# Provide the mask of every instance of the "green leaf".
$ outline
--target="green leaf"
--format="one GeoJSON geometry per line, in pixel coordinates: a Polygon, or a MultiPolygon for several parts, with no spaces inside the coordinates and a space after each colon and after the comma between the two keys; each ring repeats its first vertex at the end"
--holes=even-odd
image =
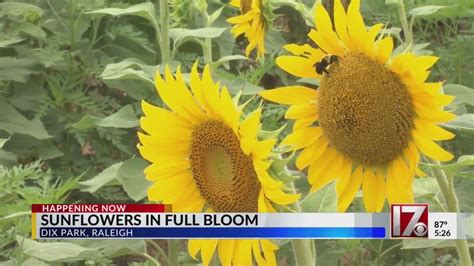
{"type": "Polygon", "coordinates": [[[453,105],[457,107],[463,104],[468,104],[473,105],[474,103],[473,98],[474,100],[474,89],[458,84],[448,84],[443,86],[443,89],[446,94],[455,96],[456,97],[452,103],[449,105],[453,105]]]}
{"type": "Polygon", "coordinates": [[[462,115],[457,117],[457,119],[444,124],[445,127],[451,128],[455,130],[474,131],[474,114],[464,114],[462,115]]]}
{"type": "Polygon", "coordinates": [[[178,47],[189,38],[215,38],[221,36],[224,31],[228,29],[229,28],[224,28],[206,27],[208,28],[188,29],[182,28],[178,28],[170,29],[169,33],[174,42],[174,50],[178,47]]]}
{"type": "Polygon", "coordinates": [[[474,166],[474,155],[463,155],[458,158],[457,162],[449,164],[441,165],[432,165],[430,166],[440,168],[444,170],[450,175],[454,175],[461,170],[465,168],[474,166]]]}
{"type": "Polygon", "coordinates": [[[88,129],[94,127],[99,120],[100,122],[100,118],[90,115],[85,115],[85,116],[81,118],[82,119],[72,125],[73,128],[81,130],[88,129]]]}
{"type": "Polygon", "coordinates": [[[10,140],[10,136],[9,138],[0,138],[0,148],[2,148],[5,143],[9,140],[10,140]]]}
{"type": "Polygon", "coordinates": [[[151,22],[155,28],[158,24],[156,20],[155,10],[153,4],[149,2],[143,3],[124,8],[108,8],[96,10],[87,13],[90,14],[106,14],[114,16],[128,15],[141,17],[151,22]]]}
{"type": "Polygon", "coordinates": [[[230,93],[234,95],[238,94],[240,92],[244,95],[254,95],[263,90],[263,88],[255,85],[248,82],[245,79],[238,77],[232,80],[224,78],[220,78],[221,83],[226,86],[229,90],[230,93]]]}
{"type": "Polygon", "coordinates": [[[385,0],[385,4],[388,5],[394,4],[398,4],[398,0],[385,0]]]}
{"type": "Polygon", "coordinates": [[[85,246],[93,248],[99,248],[101,253],[105,255],[106,257],[111,258],[127,255],[141,253],[145,253],[145,241],[138,239],[116,239],[110,240],[86,239],[78,242],[81,246],[85,246]]]}
{"type": "Polygon", "coordinates": [[[25,3],[13,2],[14,1],[10,2],[0,3],[0,15],[8,14],[11,15],[18,16],[22,16],[27,13],[32,13],[38,16],[42,16],[43,12],[42,9],[34,5],[25,3]]]}
{"type": "Polygon", "coordinates": [[[47,35],[45,31],[40,27],[39,26],[29,22],[24,22],[16,26],[14,30],[18,32],[22,35],[26,35],[35,38],[35,39],[44,41],[46,39],[47,35]]]}
{"type": "Polygon", "coordinates": [[[16,133],[33,136],[37,139],[45,139],[50,137],[39,119],[28,120],[16,110],[16,109],[6,102],[0,101],[0,129],[7,131],[11,135],[16,133]]]}
{"type": "Polygon", "coordinates": [[[31,211],[19,211],[21,212],[16,212],[5,216],[0,218],[0,222],[3,222],[14,219],[17,219],[24,216],[29,216],[31,215],[31,211]]]}
{"type": "Polygon", "coordinates": [[[123,162],[122,166],[118,169],[117,176],[118,180],[122,185],[127,194],[134,200],[138,201],[146,197],[147,193],[147,190],[151,183],[145,177],[143,172],[145,168],[149,165],[146,161],[140,158],[133,158],[123,162]]]}
{"type": "Polygon", "coordinates": [[[16,236],[16,239],[24,254],[49,262],[73,262],[87,259],[92,257],[100,250],[97,248],[88,248],[75,244],[67,242],[39,242],[19,236],[16,236]]]}
{"type": "Polygon", "coordinates": [[[71,126],[77,129],[87,129],[91,128],[95,126],[103,127],[124,128],[130,128],[137,127],[139,123],[138,119],[131,105],[126,105],[119,110],[115,113],[111,115],[104,118],[99,118],[91,115],[87,115],[81,118],[82,119],[71,126]]]}
{"type": "Polygon", "coordinates": [[[53,159],[59,157],[63,155],[63,152],[56,147],[51,141],[41,141],[35,148],[37,152],[40,159],[44,160],[48,160],[53,159]]]}
{"type": "Polygon", "coordinates": [[[135,79],[142,80],[154,86],[154,82],[152,78],[154,73],[156,69],[155,67],[146,65],[138,59],[132,58],[128,58],[118,63],[108,64],[105,68],[101,75],[102,78],[106,80],[121,79],[127,79],[125,80],[135,79]]]}
{"type": "Polygon", "coordinates": [[[417,17],[424,16],[428,16],[433,14],[444,8],[446,8],[446,6],[427,5],[427,6],[418,7],[413,9],[408,12],[410,16],[419,16],[417,17]]]}
{"type": "Polygon", "coordinates": [[[21,59],[9,57],[0,58],[1,62],[0,67],[0,80],[9,80],[21,82],[26,82],[31,74],[39,72],[40,68],[40,64],[34,60],[21,58],[21,59]]]}
{"type": "Polygon", "coordinates": [[[471,215],[471,216],[464,219],[463,220],[463,224],[464,234],[467,236],[465,237],[474,238],[474,215],[471,215]]]}
{"type": "Polygon", "coordinates": [[[122,162],[120,162],[110,166],[94,177],[88,180],[80,182],[79,183],[81,191],[85,191],[90,193],[94,193],[95,192],[102,187],[107,185],[111,183],[113,181],[117,179],[118,169],[122,166],[122,162]]]}
{"type": "Polygon", "coordinates": [[[102,119],[95,124],[98,126],[103,127],[126,128],[130,128],[137,127],[139,123],[139,122],[133,109],[132,105],[129,104],[121,108],[120,110],[113,114],[109,116],[102,119]]]}
{"type": "Polygon", "coordinates": [[[335,182],[331,182],[331,183],[327,185],[319,190],[308,195],[303,199],[301,203],[301,207],[303,212],[315,212],[319,213],[324,212],[337,212],[337,199],[338,201],[337,193],[335,185],[335,182]]]}
{"type": "Polygon", "coordinates": [[[6,39],[4,40],[0,40],[0,48],[3,48],[8,46],[14,44],[21,42],[26,39],[24,38],[20,38],[16,37],[17,38],[6,39]]]}
{"type": "Polygon", "coordinates": [[[0,149],[0,163],[7,166],[11,166],[17,164],[17,159],[15,155],[13,153],[5,151],[0,149]]]}
{"type": "Polygon", "coordinates": [[[418,178],[414,180],[413,190],[415,197],[426,196],[435,196],[440,190],[438,185],[435,179],[433,178],[427,177],[425,178],[418,178]]]}
{"type": "Polygon", "coordinates": [[[209,23],[207,24],[212,25],[215,21],[219,16],[220,16],[222,12],[225,7],[226,6],[222,6],[222,7],[218,9],[211,14],[208,19],[209,23]]]}
{"type": "Polygon", "coordinates": [[[222,57],[218,60],[212,63],[216,67],[222,64],[224,64],[230,61],[235,60],[249,60],[248,58],[242,55],[228,55],[230,56],[226,56],[222,57]]]}
{"type": "MultiPolygon", "coordinates": [[[[403,242],[402,249],[411,249],[432,248],[452,248],[456,247],[455,242],[455,240],[451,240],[431,239],[404,239],[403,242]]],[[[469,247],[474,247],[474,243],[472,242],[468,242],[469,247]]]]}

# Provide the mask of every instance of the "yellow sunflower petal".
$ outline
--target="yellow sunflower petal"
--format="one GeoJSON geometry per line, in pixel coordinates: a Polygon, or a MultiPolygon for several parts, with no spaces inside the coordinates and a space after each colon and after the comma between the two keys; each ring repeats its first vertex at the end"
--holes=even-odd
{"type": "Polygon", "coordinates": [[[339,195],[338,204],[338,212],[344,212],[350,205],[356,194],[361,186],[362,181],[363,177],[363,168],[362,166],[358,166],[353,173],[346,187],[343,192],[339,195]]]}
{"type": "Polygon", "coordinates": [[[262,255],[260,247],[260,241],[258,240],[252,240],[252,250],[256,261],[258,265],[266,265],[266,262],[263,256],[262,255]]]}
{"type": "MultiPolygon", "coordinates": [[[[394,174],[392,170],[392,174],[388,173],[386,184],[387,198],[390,204],[401,203],[413,203],[414,201],[413,193],[411,185],[411,182],[408,186],[406,185],[402,185],[398,182],[395,180],[400,173],[394,172],[394,174]]],[[[402,177],[405,179],[411,179],[408,177],[402,177]]]]}
{"type": "Polygon", "coordinates": [[[300,198],[301,194],[289,194],[285,193],[280,189],[268,189],[264,188],[264,192],[267,198],[273,202],[280,205],[287,205],[296,201],[300,198]]]}
{"type": "Polygon", "coordinates": [[[417,129],[413,130],[413,137],[416,144],[421,151],[422,152],[429,157],[430,157],[436,160],[443,161],[447,161],[452,160],[454,156],[450,153],[441,148],[441,147],[429,139],[425,138],[417,129]]]}
{"type": "Polygon", "coordinates": [[[402,156],[400,156],[394,159],[393,159],[389,167],[388,168],[388,174],[393,177],[391,178],[401,186],[404,186],[411,182],[413,175],[412,173],[413,169],[411,169],[402,156]]]}
{"type": "Polygon", "coordinates": [[[241,3],[241,1],[239,0],[232,0],[229,2],[229,6],[230,5],[234,7],[240,7],[241,3]]]}
{"type": "Polygon", "coordinates": [[[334,20],[335,28],[339,38],[340,38],[347,48],[352,49],[353,47],[347,31],[347,18],[345,10],[340,1],[341,0],[335,0],[334,3],[334,20]]]}
{"type": "Polygon", "coordinates": [[[422,70],[426,70],[430,68],[437,62],[439,58],[435,56],[418,56],[414,58],[414,60],[413,64],[417,66],[416,67],[422,70]]]}
{"type": "Polygon", "coordinates": [[[217,246],[218,240],[216,239],[211,239],[207,240],[203,240],[201,244],[201,256],[203,264],[204,265],[209,265],[214,254],[215,250],[217,246]]]}
{"type": "Polygon", "coordinates": [[[202,108],[208,112],[209,114],[209,108],[203,95],[203,83],[199,75],[198,68],[197,70],[198,65],[198,61],[196,61],[193,65],[192,70],[191,68],[190,80],[191,90],[195,98],[202,108]]]}
{"type": "Polygon", "coordinates": [[[240,127],[240,134],[242,138],[251,138],[253,139],[257,137],[257,134],[260,128],[260,124],[261,109],[258,109],[247,116],[247,117],[242,123],[240,127]]]}
{"type": "Polygon", "coordinates": [[[283,104],[291,105],[296,104],[302,104],[307,103],[311,101],[316,100],[318,95],[316,90],[311,89],[307,87],[301,86],[289,86],[285,87],[282,87],[270,90],[267,90],[259,92],[259,95],[263,98],[267,100],[283,104]]]}
{"type": "Polygon", "coordinates": [[[386,64],[388,60],[389,60],[392,53],[393,47],[393,39],[391,36],[387,36],[378,42],[377,47],[377,58],[378,62],[382,64],[386,64]]]}
{"type": "Polygon", "coordinates": [[[215,84],[212,79],[209,65],[206,65],[203,72],[202,79],[202,94],[207,106],[207,111],[215,117],[220,117],[221,115],[220,109],[221,103],[219,93],[219,84],[215,84]]]}
{"type": "Polygon", "coordinates": [[[141,107],[143,112],[146,118],[145,121],[146,125],[142,126],[143,129],[149,133],[153,133],[162,129],[157,123],[152,123],[152,119],[156,119],[162,123],[165,123],[166,126],[170,126],[182,128],[191,128],[191,125],[184,119],[175,113],[159,107],[150,104],[145,101],[141,101],[141,107]]]}
{"type": "Polygon", "coordinates": [[[237,134],[237,129],[239,122],[240,114],[232,100],[228,91],[226,87],[223,87],[221,91],[221,111],[222,117],[229,127],[231,127],[237,134]]]}
{"type": "Polygon", "coordinates": [[[317,112],[317,106],[316,102],[310,102],[312,103],[299,104],[290,106],[285,115],[286,120],[287,119],[296,119],[310,117],[314,116],[317,112]]]}
{"type": "Polygon", "coordinates": [[[201,242],[204,240],[196,239],[192,239],[188,240],[188,252],[193,259],[197,260],[197,254],[201,249],[201,242]]]}
{"type": "MultiPolygon", "coordinates": [[[[328,44],[330,47],[323,48],[327,53],[335,55],[343,55],[344,51],[343,47],[340,46],[339,38],[333,30],[333,26],[330,17],[328,13],[321,3],[317,3],[315,9],[315,24],[317,28],[318,32],[320,32],[323,38],[324,42],[328,44]],[[331,50],[325,50],[329,48],[331,50]]],[[[319,45],[319,43],[315,43],[319,45]]]]}
{"type": "Polygon", "coordinates": [[[313,29],[312,28],[308,34],[308,37],[315,43],[317,44],[319,48],[325,52],[327,54],[333,54],[341,56],[344,53],[338,49],[335,49],[334,46],[327,42],[324,35],[320,32],[316,30],[313,29]]]}
{"type": "Polygon", "coordinates": [[[386,183],[383,171],[383,169],[377,169],[376,174],[376,178],[377,184],[376,182],[377,190],[376,207],[375,211],[377,212],[381,212],[384,206],[384,204],[386,196],[386,183]]]}
{"type": "Polygon", "coordinates": [[[320,61],[320,59],[326,55],[326,53],[319,49],[313,47],[308,44],[299,45],[295,44],[288,44],[282,47],[294,55],[301,56],[301,55],[306,56],[311,60],[315,62],[320,61]]]}
{"type": "Polygon", "coordinates": [[[433,122],[421,119],[416,119],[414,120],[415,126],[418,130],[420,134],[422,134],[425,138],[433,140],[448,140],[454,138],[455,136],[454,134],[438,126],[434,123],[433,122]]]}
{"type": "MultiPolygon", "coordinates": [[[[154,163],[158,163],[164,161],[168,161],[179,162],[187,160],[189,150],[184,150],[184,148],[189,148],[185,145],[182,146],[183,149],[178,149],[171,151],[173,152],[168,152],[170,147],[172,147],[179,144],[173,144],[169,145],[141,145],[137,147],[139,151],[143,158],[150,162],[154,163]]],[[[146,142],[141,141],[145,144],[146,142]]]]}
{"type": "Polygon", "coordinates": [[[279,189],[282,187],[283,183],[280,181],[273,179],[268,173],[266,169],[256,169],[258,179],[263,186],[264,187],[270,189],[279,189]]]}
{"type": "Polygon", "coordinates": [[[262,247],[267,265],[277,265],[276,261],[275,252],[277,249],[278,251],[278,247],[269,240],[260,240],[260,243],[262,247]]]}
{"type": "Polygon", "coordinates": [[[266,139],[266,140],[255,142],[252,151],[253,158],[256,160],[261,160],[265,159],[269,157],[275,144],[277,140],[275,139],[266,139]]]}
{"type": "Polygon", "coordinates": [[[250,11],[246,13],[243,15],[241,15],[229,18],[227,20],[228,23],[235,24],[246,22],[248,22],[255,18],[255,12],[254,10],[250,10],[250,11]]]}
{"type": "Polygon", "coordinates": [[[157,74],[155,77],[155,85],[158,92],[161,98],[166,104],[168,107],[185,119],[193,124],[198,122],[196,115],[188,110],[185,109],[183,105],[177,97],[175,97],[175,92],[171,89],[176,86],[176,82],[172,76],[171,71],[167,65],[165,68],[165,75],[166,81],[162,79],[161,75],[157,74]]]}
{"type": "Polygon", "coordinates": [[[367,33],[364,22],[359,10],[360,8],[360,0],[352,0],[350,3],[347,14],[347,27],[349,35],[351,40],[359,49],[363,48],[364,44],[367,39],[367,33]]]}
{"type": "Polygon", "coordinates": [[[194,191],[188,194],[183,194],[183,197],[177,198],[172,202],[169,202],[172,204],[172,208],[173,212],[182,213],[197,213],[202,212],[206,201],[201,195],[197,187],[194,191]]]}
{"type": "Polygon", "coordinates": [[[383,202],[385,198],[385,182],[383,176],[376,175],[373,169],[366,169],[364,173],[362,186],[363,194],[363,199],[365,208],[367,212],[380,212],[383,206],[383,202]]]}
{"type": "MultiPolygon", "coordinates": [[[[195,117],[201,120],[205,120],[205,115],[203,111],[196,100],[188,89],[182,75],[181,70],[179,65],[176,72],[176,86],[174,89],[177,96],[180,100],[183,107],[188,113],[193,113],[195,117]]],[[[166,74],[171,76],[171,73],[168,67],[168,71],[166,71],[166,74]]]]}
{"type": "Polygon", "coordinates": [[[341,168],[341,171],[340,178],[336,183],[336,190],[339,196],[343,193],[347,186],[350,180],[352,172],[353,161],[352,160],[348,158],[344,158],[341,168]]]}
{"type": "Polygon", "coordinates": [[[344,157],[335,149],[331,147],[328,147],[325,152],[320,158],[319,163],[310,165],[308,172],[308,181],[312,186],[310,191],[312,192],[316,191],[320,189],[331,181],[340,177],[341,172],[340,172],[344,157]]]}
{"type": "Polygon", "coordinates": [[[265,200],[265,196],[263,190],[261,190],[259,194],[258,201],[258,212],[261,213],[267,213],[270,211],[267,208],[267,206],[265,200]]]}
{"type": "Polygon", "coordinates": [[[312,60],[305,57],[297,56],[290,56],[284,55],[286,56],[281,56],[277,57],[276,62],[278,66],[287,72],[295,76],[301,77],[312,78],[317,78],[321,76],[316,72],[314,65],[316,62],[312,60]]]}
{"type": "Polygon", "coordinates": [[[188,172],[191,166],[189,160],[185,160],[181,161],[164,162],[160,164],[153,164],[149,166],[144,170],[147,180],[152,181],[156,181],[156,180],[168,178],[184,172],[188,172]]]}
{"type": "Polygon", "coordinates": [[[266,199],[264,199],[265,204],[266,206],[267,212],[271,213],[275,213],[277,212],[270,201],[266,199]]]}
{"type": "Polygon", "coordinates": [[[237,240],[235,243],[233,262],[234,265],[252,265],[252,259],[251,240],[247,240],[243,239],[241,240],[237,240]]]}
{"type": "Polygon", "coordinates": [[[302,170],[320,158],[322,154],[326,151],[328,145],[328,141],[325,137],[321,137],[315,142],[309,146],[303,149],[299,155],[296,160],[296,165],[299,170],[302,170]]]}
{"type": "Polygon", "coordinates": [[[311,126],[313,126],[314,122],[318,120],[318,116],[316,113],[315,115],[298,119],[294,122],[293,129],[293,131],[297,131],[304,128],[311,126]]]}
{"type": "Polygon", "coordinates": [[[251,29],[251,24],[247,23],[240,23],[231,29],[231,33],[236,37],[237,37],[243,34],[251,29]]]}
{"type": "Polygon", "coordinates": [[[298,131],[296,131],[290,134],[282,140],[281,145],[282,146],[283,146],[287,145],[291,147],[291,149],[296,150],[306,147],[310,145],[318,139],[319,139],[322,134],[322,129],[319,127],[308,127],[310,128],[305,128],[298,131]]]}
{"type": "Polygon", "coordinates": [[[230,239],[223,239],[218,241],[218,253],[220,260],[221,264],[225,266],[231,266],[234,251],[234,247],[236,240],[230,239]]]}

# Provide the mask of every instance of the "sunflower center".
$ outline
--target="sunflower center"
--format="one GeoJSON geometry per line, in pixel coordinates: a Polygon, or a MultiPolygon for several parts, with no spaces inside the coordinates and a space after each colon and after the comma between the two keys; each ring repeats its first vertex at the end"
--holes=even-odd
{"type": "Polygon", "coordinates": [[[240,3],[241,14],[246,14],[247,12],[251,10],[251,8],[252,0],[241,0],[240,3]]]}
{"type": "Polygon", "coordinates": [[[413,126],[414,109],[411,97],[406,87],[394,73],[381,64],[361,53],[348,53],[330,66],[328,70],[329,74],[323,76],[319,90],[318,107],[320,125],[330,142],[340,152],[357,162],[368,165],[379,165],[387,163],[399,155],[408,144],[413,126]]]}
{"type": "Polygon", "coordinates": [[[213,120],[209,120],[196,127],[192,134],[191,143],[191,152],[190,156],[192,173],[198,187],[202,195],[213,209],[218,212],[258,212],[258,198],[260,190],[260,184],[253,166],[253,162],[251,158],[243,153],[240,147],[240,141],[231,128],[219,121],[213,120]]]}

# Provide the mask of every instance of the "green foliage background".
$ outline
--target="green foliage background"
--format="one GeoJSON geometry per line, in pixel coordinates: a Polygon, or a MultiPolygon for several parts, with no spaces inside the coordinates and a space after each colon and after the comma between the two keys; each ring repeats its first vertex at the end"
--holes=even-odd
{"type": "MultiPolygon", "coordinates": [[[[178,245],[180,263],[197,264],[187,254],[184,241],[175,243],[163,241],[119,240],[52,242],[30,240],[30,203],[121,203],[146,202],[146,188],[150,185],[142,173],[147,164],[137,153],[136,145],[138,141],[136,134],[142,99],[162,105],[154,89],[153,73],[163,70],[160,29],[162,23],[158,1],[122,0],[30,0],[26,1],[0,1],[0,203],[0,264],[121,264],[132,263],[138,265],[168,264],[165,249],[172,245],[178,245]]],[[[233,38],[225,19],[236,13],[225,1],[170,0],[171,65],[174,70],[179,63],[186,74],[195,61],[212,62],[214,78],[227,86],[234,95],[240,93],[253,107],[261,103],[254,95],[259,90],[298,83],[317,86],[318,80],[298,80],[279,69],[274,63],[276,56],[282,53],[282,45],[292,42],[302,43],[307,41],[306,32],[313,23],[306,14],[313,7],[314,1],[271,1],[275,18],[266,38],[267,54],[265,59],[257,61],[244,58],[245,40],[233,38]],[[206,54],[206,40],[211,40],[210,53],[206,54]]],[[[458,97],[449,107],[459,115],[458,120],[443,125],[457,134],[457,138],[443,145],[457,156],[458,163],[442,166],[453,177],[461,212],[474,212],[474,174],[472,170],[474,149],[474,34],[474,2],[470,0],[409,0],[405,2],[408,20],[413,24],[414,49],[417,54],[433,54],[441,57],[429,79],[433,81],[445,81],[444,91],[458,97]]],[[[390,240],[317,240],[318,265],[366,265],[459,264],[453,241],[390,240]]],[[[399,46],[393,53],[401,53],[406,47],[402,46],[404,36],[393,0],[363,0],[362,10],[366,23],[384,22],[387,26],[385,33],[393,35],[399,46]]],[[[309,212],[335,212],[336,193],[333,185],[329,185],[320,191],[309,195],[306,181],[302,178],[296,181],[297,189],[307,196],[302,203],[303,210],[309,212]]],[[[415,179],[414,189],[417,202],[429,202],[431,211],[446,211],[446,205],[434,177],[415,179]]],[[[277,130],[286,124],[283,118],[285,107],[267,103],[263,119],[264,130],[277,130]]],[[[278,261],[282,265],[295,265],[291,247],[286,241],[279,241],[278,261]]],[[[364,211],[359,194],[349,211],[353,212],[364,211]]],[[[422,167],[430,174],[430,164],[424,163],[422,167]]],[[[281,130],[281,137],[288,133],[289,126],[281,130]]],[[[331,1],[322,1],[327,7],[331,8],[331,1]]],[[[474,228],[472,219],[465,223],[474,228]]],[[[303,174],[291,172],[297,177],[303,174]]]]}

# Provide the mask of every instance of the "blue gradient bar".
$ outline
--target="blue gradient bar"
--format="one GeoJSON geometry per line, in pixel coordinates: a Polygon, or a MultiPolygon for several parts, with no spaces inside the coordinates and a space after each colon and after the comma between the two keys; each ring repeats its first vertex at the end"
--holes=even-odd
{"type": "Polygon", "coordinates": [[[385,238],[386,232],[385,227],[227,227],[193,227],[195,228],[184,227],[178,228],[174,227],[103,227],[99,228],[71,227],[41,227],[38,233],[40,239],[52,238],[119,238],[179,238],[183,239],[196,238],[266,238],[285,239],[306,238],[310,239],[314,238],[337,239],[354,239],[363,238],[376,239],[385,238]],[[128,235],[116,235],[119,231],[124,232],[123,229],[128,230],[128,235]],[[82,234],[80,235],[71,234],[75,229],[82,234]],[[52,231],[48,230],[56,230],[57,235],[52,235],[52,231]]]}

